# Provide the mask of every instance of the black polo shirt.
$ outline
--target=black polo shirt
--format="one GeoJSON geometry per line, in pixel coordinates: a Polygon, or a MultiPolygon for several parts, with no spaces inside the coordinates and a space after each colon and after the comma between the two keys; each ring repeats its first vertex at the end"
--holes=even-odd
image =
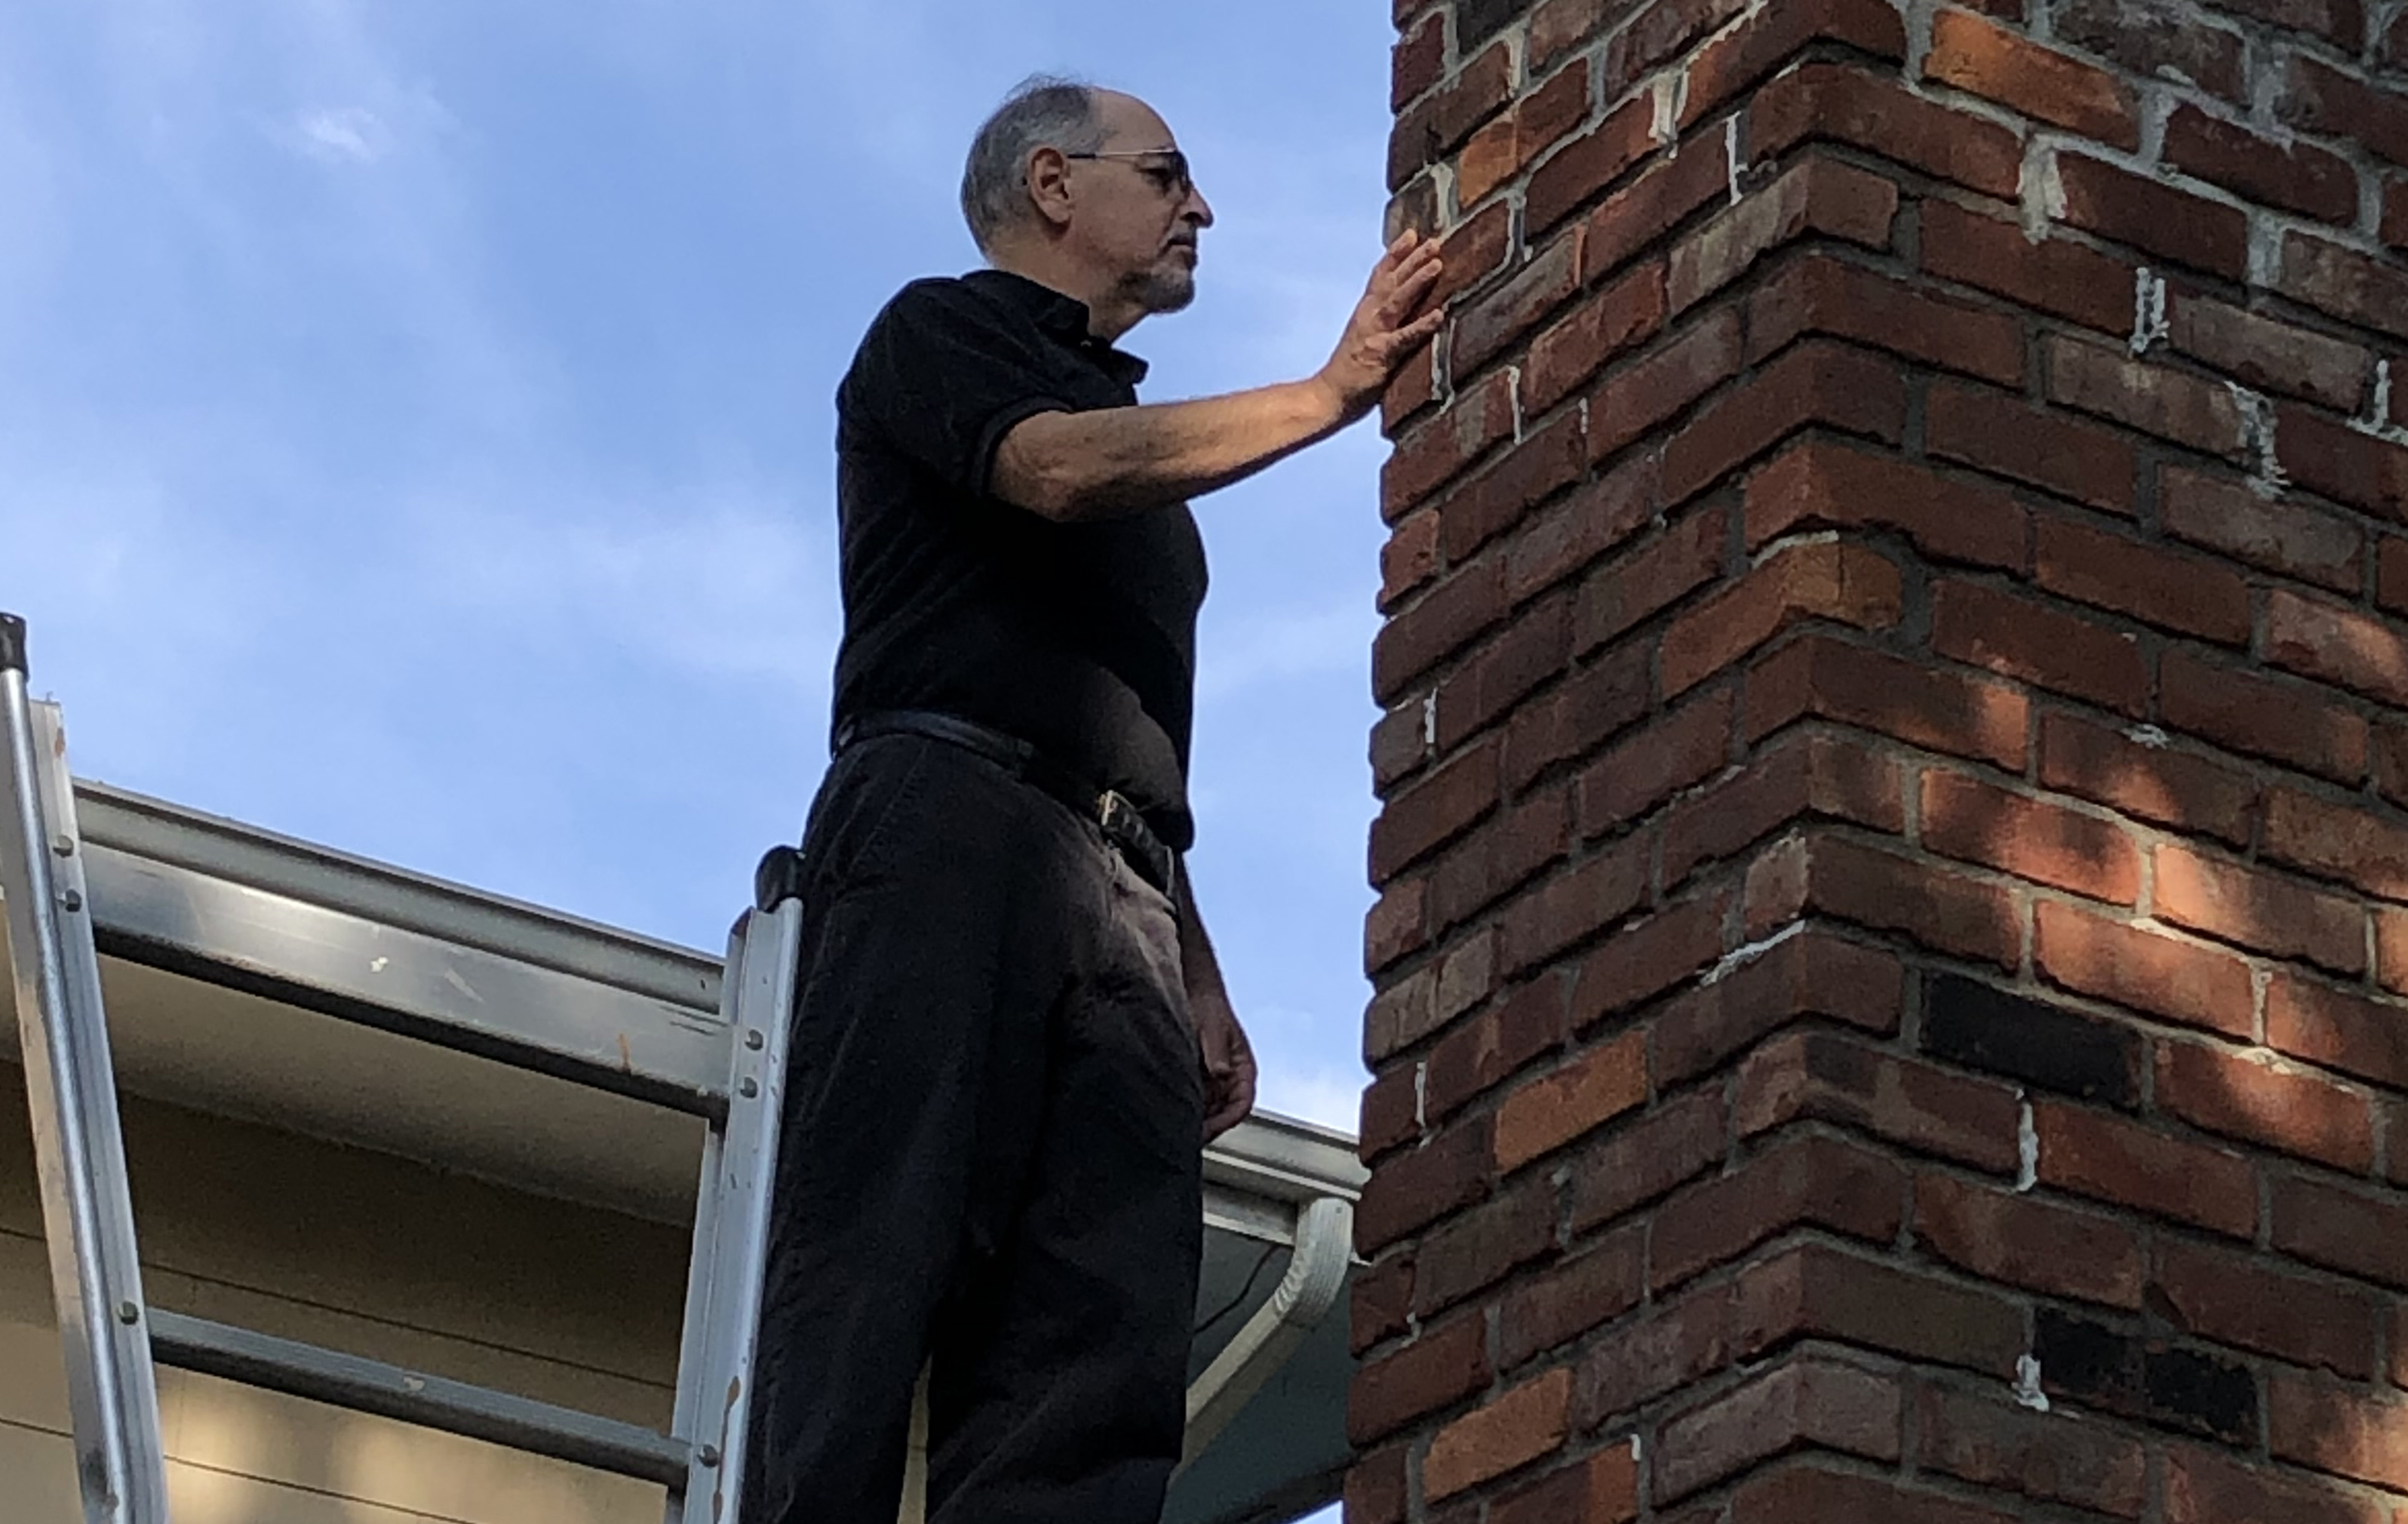
{"type": "Polygon", "coordinates": [[[1024,739],[1096,784],[1126,794],[1170,845],[1183,851],[1194,839],[1185,784],[1191,734],[1195,630],[1208,579],[1200,536],[1184,504],[1081,525],[1055,524],[988,492],[995,453],[1010,427],[1037,413],[1134,406],[1145,363],[1091,337],[1084,304],[1015,274],[985,270],[907,285],[875,319],[838,392],[838,503],[845,629],[836,668],[835,723],[893,708],[942,711],[1024,739]]]}

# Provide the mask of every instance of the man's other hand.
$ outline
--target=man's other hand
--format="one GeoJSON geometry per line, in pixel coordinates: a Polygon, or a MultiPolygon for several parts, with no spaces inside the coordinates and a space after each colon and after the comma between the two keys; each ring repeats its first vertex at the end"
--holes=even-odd
{"type": "Polygon", "coordinates": [[[1368,285],[1332,357],[1314,379],[1331,391],[1344,422],[1358,420],[1376,406],[1391,377],[1405,359],[1434,336],[1445,314],[1442,305],[1415,316],[1441,273],[1440,246],[1409,230],[1391,244],[1371,273],[1368,285]]]}
{"type": "Polygon", "coordinates": [[[1225,995],[1191,992],[1191,1011],[1199,1043],[1205,1084],[1205,1141],[1209,1143],[1244,1120],[1254,1110],[1257,1080],[1256,1062],[1239,1019],[1225,995]]]}

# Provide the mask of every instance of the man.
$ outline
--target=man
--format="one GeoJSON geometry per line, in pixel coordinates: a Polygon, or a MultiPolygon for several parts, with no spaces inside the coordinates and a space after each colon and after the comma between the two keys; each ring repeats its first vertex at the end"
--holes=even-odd
{"type": "Polygon", "coordinates": [[[1153,1524],[1182,1446],[1184,1383],[1200,1246],[1200,1148],[1252,1109],[1256,1072],[1180,862],[1194,835],[1185,795],[1196,618],[1207,575],[1188,498],[1235,482],[1362,417],[1439,314],[1415,315],[1440,272],[1435,247],[1402,238],[1381,260],[1331,361],[1310,380],[1165,407],[1137,404],[1144,365],[1113,345],[1143,318],[1188,306],[1209,209],[1167,124],[1136,98],[1041,79],[1021,88],[978,133],[963,180],[963,208],[990,269],[910,285],[877,317],[838,392],[838,480],[846,627],[837,665],[835,755],[804,834],[806,939],[773,1208],[744,1510],[746,1524],[893,1524],[917,1373],[930,1367],[930,1517],[938,1524],[1153,1524]]]}

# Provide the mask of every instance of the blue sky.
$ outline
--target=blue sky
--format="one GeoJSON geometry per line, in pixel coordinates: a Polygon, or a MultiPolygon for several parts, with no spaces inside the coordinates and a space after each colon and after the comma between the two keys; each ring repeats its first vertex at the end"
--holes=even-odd
{"type": "MultiPolygon", "coordinates": [[[[975,263],[953,202],[962,151],[976,122],[1024,74],[1064,69],[1146,95],[1173,122],[1215,207],[1196,308],[1135,333],[1157,401],[1306,374],[1324,358],[1378,248],[1389,28],[1384,6],[1235,0],[1182,7],[1047,0],[15,0],[0,15],[0,603],[34,621],[36,686],[65,702],[80,773],[658,936],[716,947],[763,845],[792,836],[822,768],[835,607],[830,393],[867,319],[903,280],[975,263]]],[[[1277,1109],[1352,1127],[1358,1079],[1369,642],[1375,627],[1377,437],[1367,425],[1198,507],[1216,576],[1203,630],[1196,788],[1203,836],[1193,868],[1277,1109]]]]}

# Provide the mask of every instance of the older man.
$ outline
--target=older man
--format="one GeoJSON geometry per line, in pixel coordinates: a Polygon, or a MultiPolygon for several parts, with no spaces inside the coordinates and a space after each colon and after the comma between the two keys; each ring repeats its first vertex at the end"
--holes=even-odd
{"type": "Polygon", "coordinates": [[[915,1375],[930,1366],[930,1517],[939,1524],[1149,1524],[1179,1455],[1200,1233],[1200,1146],[1251,1110],[1256,1072],[1180,862],[1195,833],[1186,798],[1195,631],[1207,569],[1187,499],[1235,482],[1360,418],[1439,318],[1417,314],[1440,271],[1434,247],[1401,238],[1379,263],[1331,360],[1310,379],[1204,400],[1140,406],[1144,364],[1114,346],[1139,322],[1192,301],[1200,235],[1214,220],[1168,125],[1134,97],[1040,79],[1020,88],[977,134],[963,180],[962,207],[989,269],[907,286],[875,320],[838,391],[838,490],[845,629],[836,669],[835,755],[805,828],[807,935],[773,1213],[744,1511],[748,1524],[890,1524],[896,1513],[915,1375]]]}

